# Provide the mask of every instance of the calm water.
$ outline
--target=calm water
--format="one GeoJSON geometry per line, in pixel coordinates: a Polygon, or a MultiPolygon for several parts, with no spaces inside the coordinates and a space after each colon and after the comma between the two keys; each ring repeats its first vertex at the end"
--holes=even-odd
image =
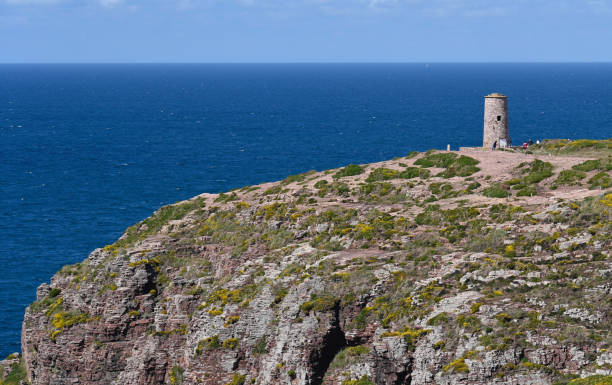
{"type": "Polygon", "coordinates": [[[273,180],[312,169],[322,170],[352,163],[372,162],[403,155],[412,150],[478,145],[481,141],[483,96],[495,90],[509,95],[511,135],[515,142],[544,138],[612,137],[612,64],[419,65],[403,65],[0,65],[0,358],[20,348],[19,337],[24,308],[35,298],[35,288],[61,267],[84,259],[92,249],[112,243],[126,227],[148,216],[159,206],[206,192],[217,192],[240,186],[273,180]]]}

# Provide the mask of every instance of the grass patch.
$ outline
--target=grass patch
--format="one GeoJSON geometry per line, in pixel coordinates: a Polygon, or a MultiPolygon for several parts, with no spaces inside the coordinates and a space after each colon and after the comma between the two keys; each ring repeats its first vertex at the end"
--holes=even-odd
{"type": "Polygon", "coordinates": [[[333,178],[336,179],[344,177],[360,175],[364,172],[364,170],[361,166],[353,164],[351,164],[341,169],[333,175],[333,178]]]}
{"type": "Polygon", "coordinates": [[[469,176],[480,170],[476,165],[480,162],[473,158],[463,155],[459,156],[453,153],[433,153],[416,160],[414,164],[425,168],[434,167],[447,169],[436,176],[446,178],[450,178],[456,176],[460,176],[464,177],[469,176]]]}
{"type": "Polygon", "coordinates": [[[564,170],[560,172],[558,176],[552,184],[550,188],[555,189],[561,186],[566,186],[581,185],[580,181],[584,179],[586,176],[585,172],[575,169],[568,170],[564,170]]]}
{"type": "Polygon", "coordinates": [[[579,171],[587,172],[596,170],[603,171],[608,171],[612,170],[612,156],[607,158],[603,158],[592,160],[588,160],[580,164],[572,166],[572,169],[579,171]]]}
{"type": "Polygon", "coordinates": [[[606,172],[602,171],[594,175],[588,182],[590,184],[589,188],[591,189],[595,189],[599,188],[603,189],[607,188],[612,187],[612,178],[608,172],[606,172]]]}
{"type": "Polygon", "coordinates": [[[537,184],[543,180],[552,176],[553,165],[551,163],[542,161],[537,159],[532,162],[524,162],[519,165],[516,170],[522,175],[522,178],[512,180],[510,184],[512,184],[514,189],[520,190],[531,185],[537,184]]]}
{"type": "Polygon", "coordinates": [[[507,187],[501,184],[497,183],[497,184],[492,185],[482,190],[482,195],[493,198],[505,198],[511,195],[510,191],[507,188],[507,187]]]}
{"type": "Polygon", "coordinates": [[[12,364],[11,369],[7,377],[0,381],[0,385],[19,385],[23,382],[27,382],[27,374],[23,358],[20,358],[20,362],[12,364]]]}
{"type": "Polygon", "coordinates": [[[429,170],[417,167],[407,167],[405,170],[400,172],[398,176],[399,178],[404,179],[410,179],[417,178],[425,179],[429,178],[431,174],[429,170]]]}
{"type": "Polygon", "coordinates": [[[535,152],[558,154],[570,154],[579,152],[584,153],[601,153],[612,152],[612,137],[611,139],[601,140],[592,140],[588,139],[570,140],[565,139],[549,140],[545,140],[540,144],[531,146],[530,149],[535,152]]]}
{"type": "Polygon", "coordinates": [[[570,385],[612,385],[612,376],[596,375],[595,376],[591,376],[584,378],[570,380],[567,384],[570,385]]]}
{"type": "Polygon", "coordinates": [[[370,172],[369,176],[366,178],[366,182],[373,182],[393,179],[398,178],[399,171],[387,168],[377,168],[370,172]]]}

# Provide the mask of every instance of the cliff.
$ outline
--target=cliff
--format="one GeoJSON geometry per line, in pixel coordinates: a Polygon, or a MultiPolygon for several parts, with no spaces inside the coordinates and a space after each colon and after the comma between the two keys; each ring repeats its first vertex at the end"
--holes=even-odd
{"type": "Polygon", "coordinates": [[[611,334],[612,216],[612,140],[602,141],[547,141],[526,153],[505,151],[439,152],[416,153],[384,162],[292,176],[280,182],[246,187],[221,194],[205,194],[160,209],[149,218],[129,228],[116,243],[93,251],[83,262],[65,267],[37,290],[37,300],[27,309],[23,323],[22,346],[28,381],[33,384],[231,384],[391,385],[408,384],[565,384],[578,377],[609,384],[612,372],[611,334]]]}

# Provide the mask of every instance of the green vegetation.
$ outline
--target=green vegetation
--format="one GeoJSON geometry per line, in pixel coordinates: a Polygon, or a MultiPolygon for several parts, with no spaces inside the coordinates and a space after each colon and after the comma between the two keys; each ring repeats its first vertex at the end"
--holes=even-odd
{"type": "Polygon", "coordinates": [[[415,348],[414,347],[420,338],[432,331],[429,329],[412,329],[406,326],[401,329],[397,331],[389,332],[385,332],[380,336],[384,338],[389,337],[402,337],[407,345],[411,348],[415,348]]]}
{"type": "MultiPolygon", "coordinates": [[[[218,195],[212,207],[195,200],[162,209],[127,232],[125,237],[100,255],[114,260],[112,265],[84,263],[63,268],[47,297],[32,304],[29,310],[49,319],[46,330],[52,338],[76,325],[96,320],[80,309],[68,309],[62,297],[87,294],[94,286],[102,300],[112,304],[123,292],[127,274],[148,273],[152,284],[126,306],[120,320],[125,323],[152,321],[158,309],[170,319],[188,316],[193,325],[211,320],[218,334],[191,344],[196,362],[239,353],[248,358],[239,370],[250,370],[248,366],[277,342],[252,334],[248,342],[235,327],[250,319],[263,303],[272,316],[265,332],[272,334],[280,321],[324,333],[338,313],[345,328],[369,337],[371,328],[389,344],[407,344],[410,350],[423,343],[436,349],[437,367],[449,374],[468,373],[471,359],[478,359],[474,351],[465,353],[465,341],[481,355],[540,348],[536,337],[555,339],[562,346],[583,348],[587,364],[581,370],[591,374],[596,367],[595,358],[612,344],[605,316],[610,313],[610,302],[607,297],[612,227],[612,193],[607,158],[584,162],[553,176],[551,163],[539,161],[524,163],[514,170],[514,178],[501,184],[483,176],[431,181],[431,166],[445,170],[438,177],[466,176],[478,170],[476,160],[453,153],[429,152],[416,162],[419,168],[396,162],[388,167],[347,166],[332,177],[332,170],[310,178],[311,172],[292,176],[262,193],[249,188],[218,195]],[[552,188],[587,182],[594,188],[602,188],[594,197],[570,202],[565,194],[546,193],[554,199],[511,199],[499,204],[479,196],[472,201],[463,196],[474,191],[489,197],[527,196],[536,194],[550,183],[552,188]],[[434,315],[447,300],[467,291],[481,294],[454,311],[434,315]],[[163,228],[163,235],[127,251],[123,249],[163,228]],[[286,315],[288,300],[299,293],[299,313],[286,315]],[[189,295],[189,306],[178,309],[175,297],[189,295]],[[436,333],[426,338],[429,329],[415,329],[423,322],[436,333]],[[430,201],[461,197],[435,205],[430,201]],[[587,314],[589,318],[579,319],[574,314],[587,314]],[[182,223],[171,223],[174,218],[185,219],[182,223]],[[339,178],[363,174],[355,179],[339,178]]],[[[345,384],[373,384],[373,379],[358,376],[348,367],[376,360],[371,338],[362,340],[363,344],[342,349],[330,364],[330,377],[345,384]]],[[[565,385],[572,375],[518,359],[498,369],[499,378],[529,371],[543,371],[565,385]]],[[[279,382],[302,374],[303,366],[280,362],[274,374],[279,382]]],[[[145,333],[157,339],[175,333],[178,339],[193,331],[184,324],[174,329],[156,332],[150,325],[145,333]]],[[[182,369],[175,365],[168,373],[173,384],[182,382],[182,369]]],[[[236,373],[229,384],[245,384],[246,377],[236,373]]],[[[110,344],[93,341],[91,349],[108,349],[110,344]]],[[[571,384],[600,384],[582,379],[571,384]]]]}
{"type": "Polygon", "coordinates": [[[0,385],[19,385],[23,383],[27,383],[27,374],[23,358],[20,358],[19,362],[12,364],[11,369],[8,375],[3,379],[2,378],[3,373],[0,373],[0,385]]]}
{"type": "Polygon", "coordinates": [[[213,201],[216,203],[225,203],[233,201],[238,200],[238,197],[236,193],[234,192],[230,194],[220,193],[219,196],[213,201]]]}
{"type": "Polygon", "coordinates": [[[307,177],[316,173],[316,171],[312,170],[309,171],[304,173],[289,176],[282,181],[281,184],[286,185],[292,183],[298,182],[303,182],[307,177]]]}
{"type": "Polygon", "coordinates": [[[311,300],[305,302],[300,306],[300,310],[305,313],[309,313],[311,310],[317,312],[326,312],[331,310],[335,308],[339,302],[339,300],[333,296],[328,294],[314,295],[311,296],[311,300]]]}
{"type": "Polygon", "coordinates": [[[588,182],[590,185],[589,189],[596,189],[598,188],[603,189],[607,188],[612,187],[612,178],[608,172],[603,171],[598,173],[591,178],[590,178],[588,182]]]}
{"type": "Polygon", "coordinates": [[[585,377],[587,378],[574,379],[568,382],[568,385],[612,385],[612,376],[596,375],[595,376],[585,377]]]}
{"type": "Polygon", "coordinates": [[[343,177],[354,176],[361,174],[365,171],[364,170],[361,166],[352,164],[349,165],[341,169],[337,172],[334,174],[333,178],[336,179],[343,177]]]}
{"type": "Polygon", "coordinates": [[[468,373],[469,369],[465,361],[465,360],[473,357],[477,355],[477,351],[469,351],[461,357],[456,359],[443,367],[443,371],[447,372],[464,373],[468,373]]]}
{"type": "Polygon", "coordinates": [[[579,153],[588,155],[595,153],[601,153],[612,152],[612,139],[604,140],[591,140],[587,139],[575,140],[557,139],[559,140],[545,140],[539,145],[530,146],[530,149],[535,152],[539,152],[555,154],[570,154],[579,153]]]}
{"type": "Polygon", "coordinates": [[[575,169],[570,170],[564,170],[560,172],[556,180],[552,183],[551,188],[555,189],[561,186],[567,186],[580,185],[580,181],[586,177],[586,173],[582,171],[575,169]]]}
{"type": "Polygon", "coordinates": [[[239,346],[239,339],[237,338],[230,338],[223,341],[222,346],[224,348],[234,350],[239,346]]]}
{"type": "Polygon", "coordinates": [[[242,375],[240,374],[234,373],[231,381],[225,384],[226,385],[244,385],[246,381],[246,375],[242,375]]]}
{"type": "Polygon", "coordinates": [[[459,156],[453,153],[436,153],[432,154],[426,155],[424,157],[416,160],[414,164],[424,168],[435,167],[447,169],[436,176],[438,176],[445,178],[449,178],[457,176],[461,176],[464,177],[469,176],[480,170],[476,165],[480,162],[475,159],[464,155],[459,156]]]}
{"type": "Polygon", "coordinates": [[[498,183],[490,186],[482,190],[482,195],[493,198],[505,198],[511,195],[510,191],[503,185],[498,183]]]}
{"type": "Polygon", "coordinates": [[[264,336],[257,340],[257,341],[253,349],[253,353],[255,356],[265,354],[267,353],[267,344],[266,337],[264,334],[264,336]]]}
{"type": "Polygon", "coordinates": [[[573,166],[572,169],[579,171],[588,172],[596,170],[601,171],[608,171],[612,170],[612,156],[605,158],[601,158],[593,160],[588,160],[580,164],[573,166]]]}
{"type": "Polygon", "coordinates": [[[453,186],[448,183],[431,183],[428,188],[438,199],[445,199],[452,198],[456,197],[460,195],[460,191],[453,190],[453,186]]]}
{"type": "Polygon", "coordinates": [[[283,190],[282,186],[280,185],[273,185],[275,186],[270,187],[263,192],[263,195],[273,195],[280,194],[283,190]]]}
{"type": "Polygon", "coordinates": [[[377,168],[370,172],[369,176],[366,178],[366,182],[372,182],[386,180],[394,179],[398,177],[399,171],[387,168],[377,168]]]}
{"type": "Polygon", "coordinates": [[[350,347],[344,349],[337,353],[330,365],[330,369],[342,369],[359,361],[361,357],[365,356],[370,353],[370,348],[364,345],[358,345],[360,346],[350,347]]]}
{"type": "Polygon", "coordinates": [[[137,241],[145,238],[149,235],[156,234],[166,224],[170,221],[184,218],[189,213],[201,209],[205,207],[205,199],[201,198],[195,198],[182,203],[165,206],[156,211],[152,216],[137,224],[128,228],[123,237],[113,244],[105,247],[104,250],[111,252],[115,255],[120,249],[131,245],[137,241]]]}
{"type": "Polygon", "coordinates": [[[360,379],[356,380],[345,380],[340,384],[343,385],[375,385],[375,383],[370,380],[367,376],[362,376],[360,379]]]}
{"type": "Polygon", "coordinates": [[[445,210],[441,210],[439,205],[428,205],[422,213],[418,214],[415,219],[415,223],[419,225],[430,225],[453,224],[461,223],[478,216],[480,212],[477,208],[471,207],[458,207],[454,209],[445,210]]]}
{"type": "Polygon", "coordinates": [[[407,167],[407,168],[399,173],[398,177],[402,179],[410,179],[417,178],[425,179],[429,178],[431,174],[429,170],[417,167],[407,167]]]}
{"type": "Polygon", "coordinates": [[[195,350],[195,356],[199,356],[200,355],[206,350],[215,350],[221,348],[221,343],[219,338],[218,335],[213,335],[215,336],[208,337],[204,339],[199,341],[197,346],[195,350]]]}
{"type": "Polygon", "coordinates": [[[430,171],[426,169],[415,167],[408,167],[402,171],[382,167],[372,170],[369,175],[366,179],[366,182],[372,183],[373,182],[390,180],[395,179],[411,179],[416,178],[427,179],[430,175],[430,171]]]}
{"type": "Polygon", "coordinates": [[[552,176],[553,165],[548,162],[544,162],[538,159],[531,162],[524,162],[519,165],[515,171],[521,175],[521,178],[511,179],[505,183],[509,185],[514,189],[519,190],[516,196],[528,196],[537,195],[537,190],[535,186],[540,182],[552,176]]]}
{"type": "Polygon", "coordinates": [[[183,383],[184,379],[184,370],[181,366],[176,365],[172,367],[172,368],[169,375],[170,383],[173,385],[180,385],[183,383]]]}

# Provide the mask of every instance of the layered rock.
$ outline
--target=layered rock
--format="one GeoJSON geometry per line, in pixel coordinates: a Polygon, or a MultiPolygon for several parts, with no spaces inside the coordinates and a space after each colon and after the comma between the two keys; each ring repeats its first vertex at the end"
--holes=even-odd
{"type": "MultiPolygon", "coordinates": [[[[462,154],[427,153],[380,163],[298,175],[277,183],[239,189],[226,194],[206,194],[160,209],[150,218],[128,229],[117,243],[94,251],[84,262],[65,267],[37,290],[37,300],[25,313],[22,338],[23,354],[31,384],[335,384],[339,385],[462,384],[550,384],[577,376],[610,373],[609,347],[610,337],[611,214],[603,191],[578,185],[551,188],[562,172],[586,161],[576,157],[546,157],[554,172],[536,181],[525,174],[526,164],[534,164],[535,156],[503,152],[503,170],[490,153],[462,154]],[[516,179],[536,194],[516,196],[511,179],[516,179]],[[507,191],[511,198],[492,198],[493,187],[507,191]]],[[[602,171],[593,168],[584,181],[602,171]]]]}

